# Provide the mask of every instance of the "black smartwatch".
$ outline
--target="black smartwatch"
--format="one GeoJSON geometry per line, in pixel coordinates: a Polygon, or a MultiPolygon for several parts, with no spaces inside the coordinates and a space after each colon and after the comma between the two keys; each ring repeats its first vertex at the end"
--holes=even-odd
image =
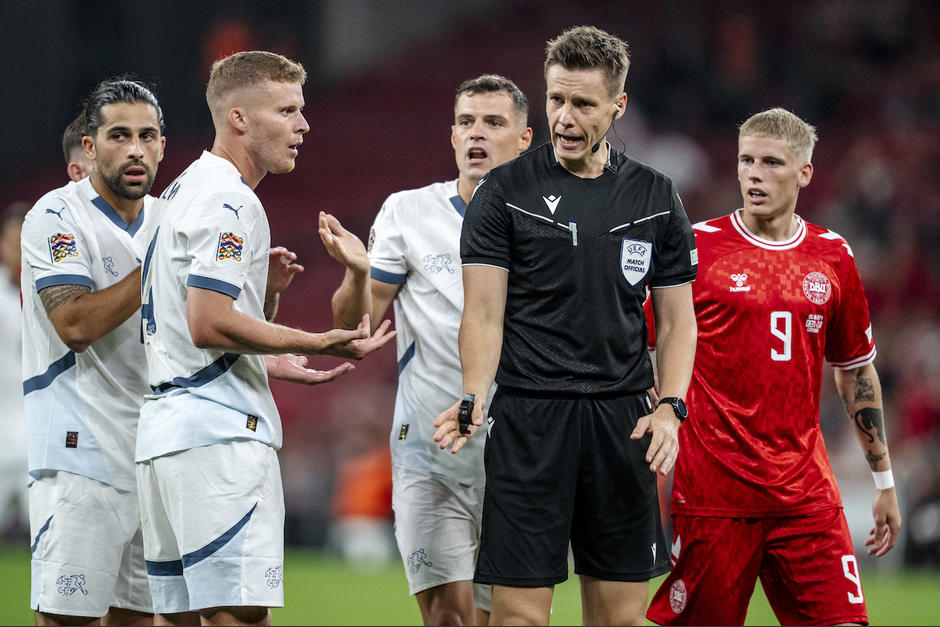
{"type": "Polygon", "coordinates": [[[688,414],[687,407],[683,399],[676,397],[665,397],[660,399],[658,405],[667,404],[671,406],[677,418],[682,422],[687,418],[688,414]]]}
{"type": "Polygon", "coordinates": [[[458,409],[458,419],[459,433],[466,435],[470,434],[471,419],[475,401],[475,395],[468,393],[464,395],[458,409]]]}

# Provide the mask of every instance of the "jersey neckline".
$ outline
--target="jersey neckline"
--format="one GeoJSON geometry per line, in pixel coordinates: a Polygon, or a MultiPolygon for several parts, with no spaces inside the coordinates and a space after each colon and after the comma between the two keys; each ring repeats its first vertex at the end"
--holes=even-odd
{"type": "Polygon", "coordinates": [[[730,216],[732,225],[735,229],[745,240],[754,245],[767,250],[789,250],[799,245],[805,238],[807,231],[805,221],[798,215],[794,214],[794,218],[797,220],[798,226],[797,232],[789,239],[782,241],[773,241],[762,238],[750,231],[743,221],[741,215],[744,209],[736,209],[730,216]]]}

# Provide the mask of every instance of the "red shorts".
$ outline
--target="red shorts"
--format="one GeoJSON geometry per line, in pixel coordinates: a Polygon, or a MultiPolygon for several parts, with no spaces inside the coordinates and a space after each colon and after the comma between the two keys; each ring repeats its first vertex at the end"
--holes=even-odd
{"type": "Polygon", "coordinates": [[[674,515],[673,519],[675,536],[672,552],[673,569],[657,591],[647,613],[649,620],[665,625],[743,625],[751,596],[758,576],[778,621],[784,625],[819,625],[868,622],[857,562],[843,510],[838,508],[808,515],[782,518],[727,518],[674,515]]]}

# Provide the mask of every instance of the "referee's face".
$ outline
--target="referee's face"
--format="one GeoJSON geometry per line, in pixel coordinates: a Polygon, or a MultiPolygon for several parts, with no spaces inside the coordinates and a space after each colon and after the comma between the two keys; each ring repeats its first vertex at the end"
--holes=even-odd
{"type": "Polygon", "coordinates": [[[589,170],[596,160],[602,167],[607,158],[606,148],[602,143],[607,132],[614,119],[620,115],[626,100],[626,93],[614,95],[610,93],[603,70],[599,68],[587,70],[571,70],[556,64],[549,67],[546,76],[546,111],[551,138],[558,159],[565,168],[577,175],[589,170]],[[600,149],[591,151],[596,144],[600,144],[600,149]]]}

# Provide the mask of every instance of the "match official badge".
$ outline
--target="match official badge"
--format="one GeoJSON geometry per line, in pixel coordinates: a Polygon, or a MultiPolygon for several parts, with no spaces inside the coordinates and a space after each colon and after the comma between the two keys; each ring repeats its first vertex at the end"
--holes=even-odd
{"type": "Polygon", "coordinates": [[[222,232],[219,237],[219,241],[217,253],[217,259],[220,261],[227,261],[242,262],[242,252],[244,240],[233,233],[229,232],[222,232]]]}
{"type": "Polygon", "coordinates": [[[66,448],[77,448],[78,444],[78,431],[67,431],[65,444],[66,448]]]}
{"type": "Polygon", "coordinates": [[[79,255],[75,238],[73,234],[57,233],[48,238],[48,242],[51,258],[53,263],[58,263],[70,257],[78,257],[79,255]]]}
{"type": "Polygon", "coordinates": [[[254,432],[257,430],[258,417],[249,415],[247,417],[246,428],[254,432]]]}
{"type": "Polygon", "coordinates": [[[408,423],[404,423],[401,427],[398,439],[402,441],[406,439],[409,428],[409,424],[408,423]]]}
{"type": "Polygon", "coordinates": [[[628,283],[634,286],[638,284],[648,272],[650,264],[652,247],[651,242],[629,239],[624,238],[622,243],[620,263],[622,272],[628,283]]]}

